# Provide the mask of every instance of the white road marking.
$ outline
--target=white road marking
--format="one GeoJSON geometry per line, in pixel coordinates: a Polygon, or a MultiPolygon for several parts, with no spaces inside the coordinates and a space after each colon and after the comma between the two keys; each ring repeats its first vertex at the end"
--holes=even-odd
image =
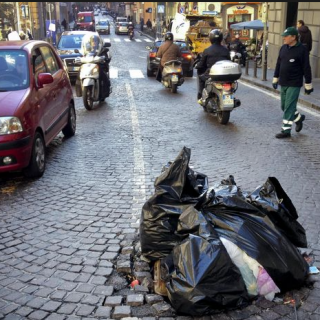
{"type": "Polygon", "coordinates": [[[146,200],[146,179],[144,159],[143,152],[142,143],[142,139],[140,129],[138,114],[134,98],[131,87],[129,83],[125,83],[130,108],[132,125],[133,137],[133,147],[134,161],[133,184],[133,195],[132,216],[134,223],[131,224],[132,227],[138,228],[140,224],[141,207],[142,207],[146,200]]]}
{"type": "Polygon", "coordinates": [[[143,56],[139,56],[139,58],[145,59],[147,57],[143,56]]]}
{"type": "Polygon", "coordinates": [[[119,38],[114,38],[114,41],[117,42],[121,42],[121,39],[119,38]]]}
{"type": "Polygon", "coordinates": [[[109,38],[103,38],[103,41],[106,42],[110,43],[111,41],[111,39],[109,38]]]}
{"type": "MultiPolygon", "coordinates": [[[[276,94],[262,89],[254,85],[246,83],[246,82],[239,80],[240,83],[246,86],[254,89],[272,97],[278,100],[281,100],[280,96],[276,94]]],[[[320,113],[304,106],[299,103],[298,102],[297,107],[304,112],[308,113],[314,116],[319,118],[320,117],[320,113]]]]}
{"type": "Polygon", "coordinates": [[[141,42],[143,41],[139,39],[135,39],[136,42],[141,42]]]}
{"type": "Polygon", "coordinates": [[[153,42],[153,41],[147,38],[142,40],[146,41],[144,42],[153,42]]]}
{"type": "Polygon", "coordinates": [[[124,39],[124,41],[128,42],[132,41],[129,39],[124,39]]]}
{"type": "Polygon", "coordinates": [[[129,70],[130,76],[132,78],[144,78],[144,76],[141,70],[129,70]]]}
{"type": "Polygon", "coordinates": [[[109,72],[110,78],[118,78],[118,69],[111,67],[110,66],[110,70],[109,72]]]}

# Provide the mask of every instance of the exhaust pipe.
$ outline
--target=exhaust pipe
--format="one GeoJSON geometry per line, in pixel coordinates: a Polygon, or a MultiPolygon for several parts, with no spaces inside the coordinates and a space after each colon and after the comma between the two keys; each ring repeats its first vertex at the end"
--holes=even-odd
{"type": "Polygon", "coordinates": [[[234,101],[234,105],[235,109],[236,107],[240,107],[241,105],[241,101],[239,99],[235,99],[234,101]]]}

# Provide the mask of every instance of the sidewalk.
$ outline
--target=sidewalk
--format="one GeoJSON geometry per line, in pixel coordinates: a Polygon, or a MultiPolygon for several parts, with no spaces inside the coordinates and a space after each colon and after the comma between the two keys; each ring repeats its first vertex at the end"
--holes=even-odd
{"type": "MultiPolygon", "coordinates": [[[[246,71],[245,67],[242,67],[242,75],[240,80],[247,82],[260,87],[266,90],[276,93],[280,94],[280,91],[273,89],[272,84],[272,80],[274,72],[274,69],[267,69],[266,81],[262,81],[262,68],[257,68],[257,78],[253,77],[254,73],[253,66],[253,61],[249,61],[249,66],[248,75],[245,75],[246,71]]],[[[299,103],[303,105],[320,111],[320,78],[313,78],[312,82],[314,90],[310,95],[304,95],[304,87],[302,87],[299,99],[299,103]]]]}

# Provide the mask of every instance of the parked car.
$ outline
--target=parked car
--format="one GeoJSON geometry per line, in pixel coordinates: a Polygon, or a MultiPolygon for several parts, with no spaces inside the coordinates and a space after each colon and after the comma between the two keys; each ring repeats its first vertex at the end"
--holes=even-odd
{"type": "Polygon", "coordinates": [[[67,68],[68,74],[71,80],[74,80],[77,76],[80,66],[75,64],[75,58],[82,55],[81,46],[82,39],[85,34],[92,33],[97,34],[99,33],[88,31],[66,31],[62,33],[62,34],[57,45],[57,51],[61,59],[64,59],[67,68]]]}
{"type": "Polygon", "coordinates": [[[78,30],[82,30],[95,31],[95,22],[94,15],[93,11],[89,11],[87,12],[79,12],[77,15],[77,20],[75,29],[78,30]]]}
{"type": "MultiPolygon", "coordinates": [[[[192,77],[193,75],[193,69],[194,57],[193,53],[189,50],[187,45],[185,41],[179,40],[173,42],[176,44],[180,47],[182,59],[182,64],[183,72],[184,76],[188,77],[192,77]]],[[[156,40],[151,47],[149,45],[145,48],[149,50],[149,52],[147,56],[147,76],[150,77],[154,76],[154,75],[158,69],[159,65],[159,61],[156,60],[156,58],[157,52],[159,48],[164,42],[164,40],[156,40]]]]}
{"type": "Polygon", "coordinates": [[[104,10],[100,13],[103,15],[108,15],[108,11],[104,10]]]}
{"type": "Polygon", "coordinates": [[[128,24],[130,23],[126,22],[117,22],[115,28],[115,34],[128,34],[128,24]]]}
{"type": "Polygon", "coordinates": [[[27,177],[34,178],[42,176],[46,166],[46,148],[61,130],[66,137],[74,136],[76,128],[76,116],[72,88],[62,61],[51,44],[44,41],[30,40],[32,41],[14,41],[0,42],[0,173],[11,171],[23,170],[27,177]]]}
{"type": "Polygon", "coordinates": [[[102,19],[96,23],[96,32],[98,32],[100,34],[106,34],[110,35],[110,24],[109,20],[105,19],[102,19]]]}

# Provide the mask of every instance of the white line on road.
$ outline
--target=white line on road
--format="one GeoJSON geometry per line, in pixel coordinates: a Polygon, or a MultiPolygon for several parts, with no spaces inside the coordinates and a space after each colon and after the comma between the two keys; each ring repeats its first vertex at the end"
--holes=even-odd
{"type": "Polygon", "coordinates": [[[110,78],[118,78],[118,69],[111,67],[109,72],[110,78]]]}
{"type": "Polygon", "coordinates": [[[139,58],[145,59],[147,57],[143,56],[139,56],[139,58]]]}
{"type": "Polygon", "coordinates": [[[152,40],[145,38],[147,39],[144,39],[145,42],[154,42],[152,40]]]}
{"type": "Polygon", "coordinates": [[[128,42],[132,41],[129,39],[124,39],[124,41],[128,42]]]}
{"type": "Polygon", "coordinates": [[[129,102],[130,108],[132,125],[133,137],[134,168],[133,179],[133,195],[132,216],[133,220],[137,222],[132,224],[132,227],[139,227],[140,222],[141,208],[146,200],[146,180],[144,159],[143,155],[142,140],[141,135],[138,115],[136,106],[133,94],[129,83],[125,84],[129,102]]]}
{"type": "MultiPolygon", "coordinates": [[[[240,83],[246,86],[254,89],[272,97],[278,100],[281,100],[280,96],[276,94],[262,89],[254,85],[246,83],[246,82],[239,80],[239,84],[240,83]]],[[[316,117],[320,117],[320,113],[316,111],[311,110],[311,109],[304,106],[299,103],[298,103],[297,107],[304,112],[308,113],[316,117]]]]}
{"type": "Polygon", "coordinates": [[[144,78],[144,76],[141,70],[129,70],[130,76],[132,78],[144,78]]]}
{"type": "Polygon", "coordinates": [[[106,42],[110,43],[111,42],[110,38],[103,38],[103,41],[106,42]]]}
{"type": "Polygon", "coordinates": [[[139,39],[135,39],[136,42],[141,42],[143,41],[139,39]]]}
{"type": "Polygon", "coordinates": [[[121,42],[121,39],[119,38],[114,38],[114,41],[117,42],[121,42]]]}

